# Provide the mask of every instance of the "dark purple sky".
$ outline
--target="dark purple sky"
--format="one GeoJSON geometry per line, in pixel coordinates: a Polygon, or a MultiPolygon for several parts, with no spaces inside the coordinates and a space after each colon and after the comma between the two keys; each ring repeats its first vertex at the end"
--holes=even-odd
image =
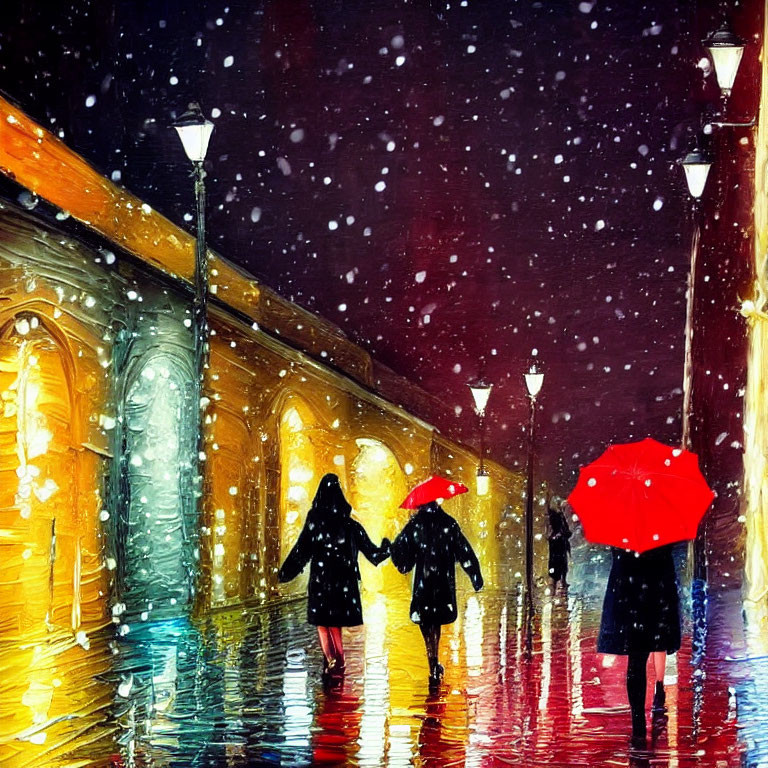
{"type": "Polygon", "coordinates": [[[527,405],[522,375],[534,348],[546,369],[539,424],[549,466],[562,454],[566,473],[596,456],[607,443],[652,435],[670,442],[679,441],[686,275],[690,234],[689,201],[676,160],[690,144],[702,106],[718,97],[713,75],[702,65],[701,37],[716,24],[715,3],[549,0],[545,2],[316,0],[99,2],[65,0],[56,11],[46,4],[6,0],[0,30],[0,88],[104,172],[181,225],[191,229],[194,203],[186,158],[169,123],[195,98],[216,124],[208,160],[209,241],[222,255],[244,266],[287,297],[327,317],[380,360],[449,403],[457,418],[441,425],[460,439],[475,441],[476,424],[466,383],[482,369],[496,385],[489,406],[489,442],[493,457],[512,466],[522,459],[527,405]]]}

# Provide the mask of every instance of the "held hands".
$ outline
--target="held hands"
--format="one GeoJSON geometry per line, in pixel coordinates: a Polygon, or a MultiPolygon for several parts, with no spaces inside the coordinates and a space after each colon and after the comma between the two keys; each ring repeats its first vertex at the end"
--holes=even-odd
{"type": "Polygon", "coordinates": [[[388,556],[391,554],[391,544],[390,540],[386,537],[384,537],[380,546],[380,550],[388,556]]]}

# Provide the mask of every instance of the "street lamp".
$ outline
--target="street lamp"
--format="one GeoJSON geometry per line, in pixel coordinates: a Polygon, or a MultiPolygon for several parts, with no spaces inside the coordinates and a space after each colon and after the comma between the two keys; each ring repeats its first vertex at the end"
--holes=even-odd
{"type": "Polygon", "coordinates": [[[712,33],[702,42],[711,55],[718,84],[725,99],[730,95],[744,50],[745,42],[731,31],[727,23],[724,23],[718,31],[712,33]]]}
{"type": "Polygon", "coordinates": [[[204,430],[203,387],[208,355],[208,331],[207,310],[208,288],[208,266],[205,230],[205,172],[203,166],[209,142],[214,126],[212,122],[206,120],[198,103],[190,103],[187,110],[173,124],[180,138],[188,158],[193,164],[194,185],[196,204],[196,244],[194,274],[193,330],[197,404],[199,414],[197,436],[198,459],[201,463],[205,459],[204,442],[204,430]]]}
{"type": "MultiPolygon", "coordinates": [[[[698,219],[699,201],[703,193],[713,160],[709,152],[697,148],[681,160],[692,201],[691,216],[693,220],[690,264],[688,280],[685,333],[685,355],[684,362],[682,428],[681,442],[683,448],[692,448],[690,423],[693,398],[693,364],[692,360],[696,273],[700,239],[700,225],[698,219]]],[[[707,576],[706,547],[707,532],[705,518],[695,539],[689,546],[689,557],[693,564],[692,580],[693,658],[701,659],[706,635],[706,580],[707,576]]],[[[711,55],[718,83],[724,102],[730,95],[746,43],[732,33],[726,24],[719,30],[709,35],[703,42],[711,55]]],[[[714,128],[745,128],[754,126],[754,119],[748,122],[703,121],[705,134],[711,134],[714,128]]]]}
{"type": "Polygon", "coordinates": [[[692,399],[693,370],[692,355],[695,286],[700,237],[700,225],[698,219],[699,200],[703,192],[713,160],[707,151],[696,148],[681,160],[689,192],[693,201],[691,215],[693,226],[688,277],[685,329],[685,342],[683,384],[682,433],[682,446],[687,449],[691,448],[690,435],[690,415],[692,399]]]}
{"type": "Polygon", "coordinates": [[[477,476],[477,492],[478,496],[482,496],[487,495],[489,488],[489,475],[485,468],[484,464],[485,442],[484,438],[485,428],[485,411],[493,385],[480,380],[480,381],[468,385],[471,391],[475,406],[475,411],[479,417],[480,439],[480,461],[477,476]]]}
{"type": "MultiPolygon", "coordinates": [[[[696,148],[682,159],[681,164],[684,170],[688,189],[692,199],[691,216],[693,224],[687,287],[684,352],[682,421],[681,428],[681,446],[686,449],[691,449],[691,412],[693,400],[693,343],[695,308],[695,290],[701,231],[698,214],[700,198],[703,192],[713,159],[707,151],[696,148]]],[[[702,581],[705,579],[705,555],[703,537],[700,533],[692,547],[693,577],[702,581]]]]}
{"type": "Polygon", "coordinates": [[[696,200],[702,196],[713,160],[711,156],[708,152],[697,147],[686,155],[680,162],[683,168],[689,191],[692,197],[696,200]]]}
{"type": "Polygon", "coordinates": [[[533,475],[534,453],[535,417],[536,399],[543,385],[544,376],[534,361],[524,377],[530,405],[528,444],[527,481],[525,525],[526,588],[527,602],[530,616],[533,611],[533,510],[534,480],[533,475]]]}
{"type": "MultiPolygon", "coordinates": [[[[712,155],[706,150],[697,147],[680,161],[684,171],[689,192],[692,199],[691,217],[693,221],[686,308],[681,443],[683,448],[691,449],[691,414],[693,403],[693,344],[695,305],[695,290],[697,275],[697,265],[700,247],[701,228],[698,218],[699,202],[704,190],[713,161],[712,155]]],[[[693,547],[693,578],[703,582],[706,578],[706,526],[702,523],[702,530],[696,537],[693,547]]],[[[730,79],[722,81],[718,74],[718,80],[725,95],[730,92],[743,49],[743,41],[737,54],[732,52],[730,79]]],[[[712,121],[705,124],[704,133],[712,133],[714,128],[742,128],[753,127],[755,119],[751,121],[738,123],[732,122],[712,121]]],[[[719,37],[721,42],[719,49],[714,42],[711,50],[723,50],[727,47],[722,41],[724,36],[721,30],[710,37],[711,41],[719,37]]],[[[713,55],[713,60],[717,63],[718,59],[713,55]]]]}

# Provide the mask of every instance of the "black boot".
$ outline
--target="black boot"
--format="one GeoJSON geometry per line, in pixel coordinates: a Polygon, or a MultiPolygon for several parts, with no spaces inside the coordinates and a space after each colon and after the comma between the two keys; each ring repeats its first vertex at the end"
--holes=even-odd
{"type": "Polygon", "coordinates": [[[633,713],[632,718],[632,726],[631,747],[636,750],[642,750],[646,748],[647,741],[646,743],[647,734],[645,718],[645,714],[643,711],[639,716],[633,713]]]}
{"type": "Polygon", "coordinates": [[[635,735],[634,732],[630,740],[630,749],[635,752],[642,752],[646,751],[647,747],[647,740],[645,735],[635,735]]]}
{"type": "Polygon", "coordinates": [[[436,657],[430,657],[429,660],[430,671],[429,680],[430,685],[439,685],[443,677],[444,671],[443,665],[439,664],[436,657]]]}
{"type": "Polygon", "coordinates": [[[628,701],[630,705],[632,726],[632,734],[631,745],[634,750],[641,750],[645,748],[646,740],[646,720],[644,706],[646,683],[646,666],[648,653],[629,653],[627,669],[627,687],[628,701]]]}
{"type": "Polygon", "coordinates": [[[663,683],[662,681],[656,681],[655,690],[652,705],[652,710],[654,713],[663,712],[665,708],[665,693],[663,683]]]}

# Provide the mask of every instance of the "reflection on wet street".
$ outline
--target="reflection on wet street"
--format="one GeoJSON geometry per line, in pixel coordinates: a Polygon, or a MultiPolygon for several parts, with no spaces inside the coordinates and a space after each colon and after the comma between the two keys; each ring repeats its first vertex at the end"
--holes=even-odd
{"type": "Polygon", "coordinates": [[[52,637],[37,646],[2,645],[1,753],[3,766],[250,766],[254,765],[465,766],[507,765],[548,766],[646,765],[663,766],[764,766],[768,709],[760,694],[768,683],[768,659],[716,648],[719,636],[712,634],[702,663],[692,666],[690,641],[667,663],[667,716],[653,725],[648,755],[630,756],[628,750],[629,720],[622,659],[603,658],[594,652],[600,600],[574,593],[566,597],[546,598],[534,617],[532,654],[526,659],[523,602],[516,595],[492,587],[480,593],[463,592],[459,621],[444,628],[441,653],[446,672],[442,686],[431,691],[420,633],[407,618],[408,595],[368,594],[364,626],[345,631],[348,667],[344,681],[329,687],[321,682],[321,656],[313,628],[306,624],[304,601],[285,602],[268,610],[218,612],[199,622],[180,619],[141,623],[116,637],[112,627],[93,633],[83,644],[52,637]],[[15,695],[36,712],[33,727],[19,737],[9,715],[15,695]],[[10,668],[24,670],[17,678],[7,676],[10,668]]]}

